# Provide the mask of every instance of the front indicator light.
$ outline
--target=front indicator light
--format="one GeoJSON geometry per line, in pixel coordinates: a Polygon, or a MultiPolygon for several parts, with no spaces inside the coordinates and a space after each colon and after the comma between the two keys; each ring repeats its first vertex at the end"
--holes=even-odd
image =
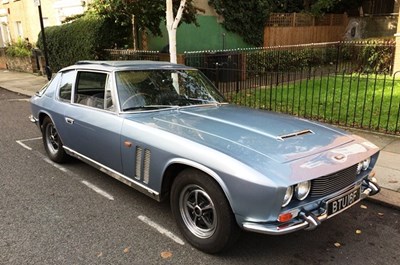
{"type": "Polygon", "coordinates": [[[311,182],[309,181],[303,181],[305,182],[298,183],[295,187],[295,195],[297,199],[301,201],[305,199],[308,195],[310,193],[311,187],[311,182]]]}
{"type": "Polygon", "coordinates": [[[287,206],[290,202],[293,196],[293,187],[291,186],[289,186],[286,191],[284,198],[284,200],[282,206],[283,207],[287,206]]]}
{"type": "Polygon", "coordinates": [[[284,223],[290,221],[293,217],[292,213],[288,212],[290,213],[283,213],[279,215],[278,220],[279,222],[284,223]]]}

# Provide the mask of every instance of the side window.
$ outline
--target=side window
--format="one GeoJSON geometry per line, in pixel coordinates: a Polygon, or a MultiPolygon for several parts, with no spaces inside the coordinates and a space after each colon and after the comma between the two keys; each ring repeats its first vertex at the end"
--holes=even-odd
{"type": "Polygon", "coordinates": [[[109,76],[105,73],[91,72],[86,72],[82,71],[78,73],[75,95],[75,103],[101,109],[106,109],[111,110],[113,105],[110,88],[107,81],[109,76]]]}
{"type": "Polygon", "coordinates": [[[60,85],[59,94],[59,98],[64,101],[71,101],[71,93],[75,75],[75,71],[70,71],[68,72],[64,72],[62,75],[60,85]]]}

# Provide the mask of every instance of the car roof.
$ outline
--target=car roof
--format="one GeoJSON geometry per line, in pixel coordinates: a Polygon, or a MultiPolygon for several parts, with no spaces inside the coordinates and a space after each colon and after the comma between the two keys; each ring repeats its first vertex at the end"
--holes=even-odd
{"type": "Polygon", "coordinates": [[[194,68],[179,64],[174,64],[169,62],[159,61],[103,61],[87,60],[85,61],[79,61],[72,65],[64,68],[60,71],[74,70],[73,69],[98,70],[114,71],[133,70],[145,70],[166,69],[170,70],[173,69],[194,69],[194,68]]]}

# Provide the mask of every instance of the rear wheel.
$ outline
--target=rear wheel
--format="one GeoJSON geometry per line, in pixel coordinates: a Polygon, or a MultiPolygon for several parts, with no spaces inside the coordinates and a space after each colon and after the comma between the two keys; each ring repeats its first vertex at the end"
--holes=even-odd
{"type": "Polygon", "coordinates": [[[237,239],[239,235],[239,230],[229,204],[224,194],[218,184],[211,178],[203,172],[193,169],[186,169],[178,175],[173,184],[171,191],[171,206],[174,217],[180,230],[188,242],[195,247],[207,253],[216,253],[222,251],[234,243],[237,239]]]}
{"type": "Polygon", "coordinates": [[[45,149],[47,154],[52,161],[59,163],[65,162],[67,158],[67,155],[64,149],[63,150],[63,145],[60,138],[56,128],[54,124],[50,118],[46,117],[43,122],[42,131],[43,140],[44,146],[45,149]]]}

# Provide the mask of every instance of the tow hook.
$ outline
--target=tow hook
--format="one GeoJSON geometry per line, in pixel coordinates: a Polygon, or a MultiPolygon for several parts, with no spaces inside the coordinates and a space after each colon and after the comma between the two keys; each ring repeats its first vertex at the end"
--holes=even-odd
{"type": "Polygon", "coordinates": [[[321,221],[313,214],[309,212],[301,211],[299,214],[299,216],[300,218],[308,223],[308,227],[304,229],[306,230],[312,230],[314,229],[321,224],[321,221]]]}
{"type": "Polygon", "coordinates": [[[364,179],[362,185],[362,186],[366,188],[366,190],[369,190],[369,196],[372,196],[380,192],[381,189],[379,185],[375,181],[368,179],[364,179]]]}

